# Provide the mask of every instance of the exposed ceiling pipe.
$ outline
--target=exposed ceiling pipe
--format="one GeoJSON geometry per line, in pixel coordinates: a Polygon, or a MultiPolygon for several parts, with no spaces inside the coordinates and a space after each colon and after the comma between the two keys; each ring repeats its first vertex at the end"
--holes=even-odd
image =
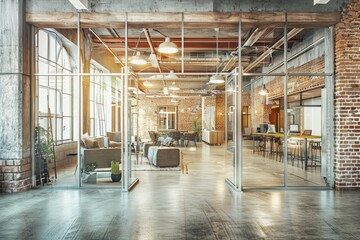
{"type": "Polygon", "coordinates": [[[89,31],[102,43],[109,52],[113,55],[115,59],[117,59],[120,64],[124,67],[125,66],[120,59],[116,55],[99,36],[90,28],[89,27],[89,31]]]}
{"type": "MultiPolygon", "coordinates": [[[[244,73],[247,72],[248,72],[255,67],[263,60],[277,49],[284,44],[284,38],[285,40],[284,36],[275,43],[267,50],[256,59],[248,66],[244,69],[244,73]]],[[[290,39],[297,35],[299,33],[304,29],[302,28],[294,28],[287,34],[287,38],[290,39]]]]}
{"type": "MultiPolygon", "coordinates": [[[[261,28],[256,28],[251,34],[248,38],[244,43],[242,47],[242,48],[247,47],[252,47],[265,32],[269,30],[269,28],[259,29],[261,28]]],[[[236,56],[232,56],[230,60],[227,63],[222,70],[223,71],[229,71],[233,68],[236,63],[238,59],[238,57],[236,56]]],[[[237,51],[236,49],[235,51],[237,51]]]]}
{"type": "MultiPolygon", "coordinates": [[[[320,38],[311,44],[302,49],[293,55],[289,58],[288,57],[288,61],[290,61],[301,55],[310,49],[321,43],[326,38],[322,37],[320,38]]],[[[269,70],[265,74],[265,75],[270,73],[281,67],[284,63],[282,62],[280,63],[269,70]]],[[[250,85],[255,83],[256,82],[262,78],[260,77],[258,78],[244,86],[242,87],[244,88],[250,85]]]]}

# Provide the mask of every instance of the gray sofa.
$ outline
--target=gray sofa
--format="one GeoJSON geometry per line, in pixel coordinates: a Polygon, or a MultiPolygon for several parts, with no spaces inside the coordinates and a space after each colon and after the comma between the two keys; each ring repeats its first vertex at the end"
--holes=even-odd
{"type": "Polygon", "coordinates": [[[117,147],[108,148],[104,148],[104,137],[84,137],[82,140],[82,144],[81,151],[83,162],[83,166],[86,166],[87,164],[96,163],[98,169],[99,168],[109,168],[110,170],[111,165],[111,161],[121,162],[121,148],[117,147]],[[96,144],[93,143],[96,142],[96,144]]]}
{"type": "Polygon", "coordinates": [[[179,148],[171,147],[166,147],[150,146],[147,155],[148,160],[149,159],[150,163],[158,167],[175,167],[179,166],[180,162],[180,153],[181,153],[179,148]]]}
{"type": "Polygon", "coordinates": [[[111,166],[111,161],[121,162],[121,148],[96,148],[88,149],[84,148],[82,149],[83,155],[83,162],[84,166],[87,164],[95,163],[97,164],[97,168],[110,168],[111,166]]]}

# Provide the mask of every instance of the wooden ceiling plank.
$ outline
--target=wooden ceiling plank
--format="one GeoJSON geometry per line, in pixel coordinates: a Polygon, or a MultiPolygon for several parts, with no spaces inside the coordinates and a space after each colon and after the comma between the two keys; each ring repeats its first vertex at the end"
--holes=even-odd
{"type": "MultiPolygon", "coordinates": [[[[270,24],[278,24],[282,28],[285,18],[284,12],[268,12],[226,13],[214,12],[192,13],[186,12],[184,15],[184,24],[186,28],[212,28],[216,27],[227,28],[236,28],[240,17],[244,27],[266,27],[270,24]]],[[[160,27],[169,28],[181,28],[181,13],[158,13],[129,13],[128,18],[129,27],[148,28],[160,27]]],[[[68,28],[72,26],[76,29],[77,13],[73,12],[28,12],[26,15],[26,21],[37,26],[42,26],[53,27],[54,25],[60,28],[68,28]]],[[[125,13],[113,12],[100,13],[92,12],[84,12],[80,14],[82,25],[88,28],[105,27],[110,27],[123,26],[125,19],[125,13]]],[[[289,24],[301,26],[303,24],[307,25],[312,23],[315,27],[332,25],[340,21],[340,12],[333,12],[331,13],[288,13],[288,20],[289,24]]]]}

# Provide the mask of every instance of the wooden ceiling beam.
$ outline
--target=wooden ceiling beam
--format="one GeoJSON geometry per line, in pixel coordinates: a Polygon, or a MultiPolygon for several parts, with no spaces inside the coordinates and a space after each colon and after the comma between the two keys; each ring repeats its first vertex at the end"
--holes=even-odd
{"type": "MultiPolygon", "coordinates": [[[[263,28],[274,24],[281,28],[284,24],[285,16],[283,12],[230,13],[212,12],[194,13],[184,12],[184,24],[185,28],[212,28],[216,27],[227,28],[237,28],[239,20],[241,19],[243,28],[258,27],[263,28]]],[[[157,12],[155,13],[128,13],[128,20],[129,28],[174,28],[181,29],[181,13],[163,13],[157,12]]],[[[41,27],[72,28],[76,28],[77,20],[77,13],[73,12],[26,12],[26,22],[41,27]]],[[[82,28],[123,28],[125,20],[125,13],[111,12],[83,12],[79,14],[82,28]]],[[[324,27],[332,25],[340,21],[340,12],[334,12],[332,13],[288,13],[287,15],[289,26],[301,27],[305,25],[315,27],[324,27]]]]}

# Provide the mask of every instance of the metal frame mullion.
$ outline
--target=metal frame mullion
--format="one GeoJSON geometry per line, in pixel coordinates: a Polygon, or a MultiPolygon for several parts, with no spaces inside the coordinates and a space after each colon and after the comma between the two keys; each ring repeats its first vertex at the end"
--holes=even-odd
{"type": "Polygon", "coordinates": [[[287,13],[285,13],[284,37],[284,70],[285,74],[284,83],[284,131],[284,162],[284,186],[286,190],[288,186],[288,170],[287,166],[288,162],[288,111],[287,113],[288,105],[287,93],[288,77],[289,77],[287,64],[288,62],[288,57],[287,53],[288,47],[288,40],[287,35],[288,31],[287,13]]]}
{"type": "Polygon", "coordinates": [[[80,172],[81,166],[81,145],[80,145],[82,130],[82,82],[82,78],[80,74],[81,72],[81,59],[80,38],[81,29],[80,22],[80,14],[78,11],[77,16],[77,70],[78,90],[78,127],[77,154],[77,166],[76,177],[77,181],[76,182],[76,186],[80,188],[82,184],[81,181],[81,176],[80,172]]]}

